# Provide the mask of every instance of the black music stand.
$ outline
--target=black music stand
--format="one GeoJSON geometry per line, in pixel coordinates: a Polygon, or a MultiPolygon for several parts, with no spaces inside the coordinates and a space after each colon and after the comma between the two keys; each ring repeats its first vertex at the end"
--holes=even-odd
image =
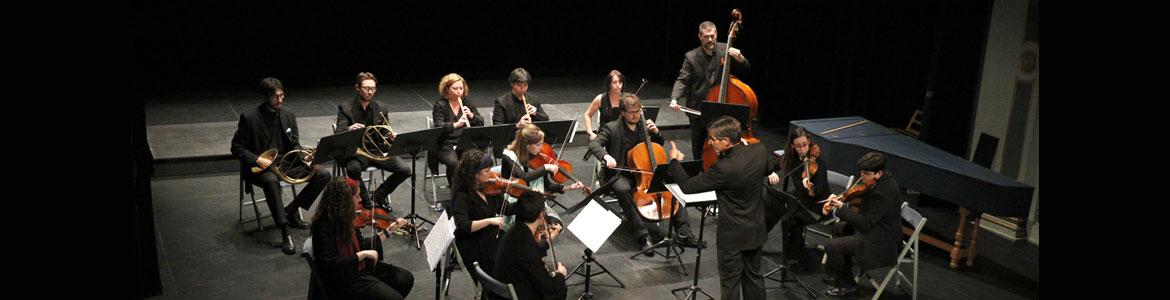
{"type": "Polygon", "coordinates": [[[560,121],[550,121],[534,122],[532,123],[542,130],[545,134],[544,142],[551,145],[567,142],[569,130],[570,130],[574,121],[572,120],[562,120],[560,121]]]}
{"type": "MultiPolygon", "coordinates": [[[[363,130],[352,130],[323,137],[319,140],[312,164],[315,165],[334,160],[339,162],[343,159],[355,154],[358,146],[361,142],[363,135],[363,130]]],[[[344,173],[339,170],[344,166],[340,163],[335,163],[333,170],[333,175],[337,176],[344,173]]]]}
{"type": "Polygon", "coordinates": [[[750,122],[750,107],[742,105],[713,102],[704,102],[700,105],[702,110],[701,123],[705,129],[711,122],[723,116],[731,116],[740,122],[741,130],[747,132],[750,122]]]}
{"type": "MultiPolygon", "coordinates": [[[[697,284],[700,271],[700,264],[703,247],[698,247],[696,251],[696,261],[692,285],[687,287],[674,289],[671,291],[672,295],[680,291],[688,291],[683,299],[695,299],[699,293],[701,293],[711,299],[715,299],[704,291],[697,284]]],[[[708,206],[717,203],[714,201],[709,201],[705,202],[696,202],[688,203],[686,207],[696,207],[701,213],[698,241],[701,244],[703,240],[703,229],[708,206]]],[[[679,163],[690,176],[696,175],[702,172],[702,160],[692,160],[679,163]]],[[[665,178],[665,183],[677,183],[673,177],[665,178]]],[[[652,186],[665,185],[662,183],[652,183],[652,186]]],[[[669,167],[669,165],[664,166],[658,168],[669,167]]],[[[659,179],[655,176],[655,180],[659,179]]]]}
{"type": "MultiPolygon", "coordinates": [[[[434,222],[428,220],[418,215],[415,210],[416,196],[416,164],[419,152],[429,148],[436,143],[438,136],[447,129],[441,128],[431,128],[397,135],[391,147],[388,151],[390,155],[410,154],[411,160],[411,212],[403,218],[409,219],[412,225],[416,225],[416,220],[420,220],[426,223],[434,224],[434,222]]],[[[415,228],[411,232],[416,242],[416,249],[421,251],[421,241],[418,234],[421,229],[419,226],[411,226],[415,228]]]]}
{"type": "Polygon", "coordinates": [[[660,109],[658,106],[643,106],[644,114],[645,117],[650,120],[657,120],[657,117],[659,113],[660,109]]]}
{"type": "MultiPolygon", "coordinates": [[[[674,224],[676,216],[670,216],[668,223],[668,228],[667,233],[662,240],[638,252],[630,257],[632,259],[644,253],[648,250],[662,256],[668,260],[675,259],[679,262],[680,269],[685,276],[687,272],[681,259],[681,255],[685,250],[674,241],[675,230],[674,224]],[[658,252],[657,248],[666,246],[665,253],[658,252]],[[674,248],[678,248],[676,253],[674,248]]],[[[647,192],[650,193],[668,191],[664,184],[670,176],[668,170],[669,164],[664,164],[656,166],[651,182],[650,186],[647,192]]],[[[671,201],[671,207],[669,211],[673,212],[678,201],[671,201]]],[[[658,202],[656,206],[661,207],[661,202],[658,202]]],[[[661,199],[656,199],[656,201],[661,201],[661,199]]]]}
{"type": "Polygon", "coordinates": [[[472,127],[463,128],[458,141],[456,149],[468,149],[472,148],[485,149],[489,147],[493,148],[493,157],[501,157],[503,148],[511,142],[515,133],[515,124],[501,124],[503,125],[472,127]]]}
{"type": "MultiPolygon", "coordinates": [[[[781,283],[781,287],[788,282],[794,282],[798,284],[812,296],[812,298],[817,298],[817,294],[805,283],[798,277],[791,274],[791,266],[782,263],[778,264],[766,257],[761,257],[778,266],[776,268],[764,273],[763,278],[781,283]],[[771,278],[771,275],[779,273],[780,279],[771,278]]],[[[788,192],[781,190],[777,193],[768,193],[774,195],[778,195],[783,198],[781,202],[786,204],[791,209],[801,210],[796,213],[804,213],[807,211],[797,198],[788,192]]],[[[788,255],[792,253],[784,253],[788,255]]],[[[787,218],[787,213],[784,217],[787,218]]],[[[786,178],[782,179],[786,181],[786,178]]],[[[784,234],[788,234],[786,231],[784,234]]]]}

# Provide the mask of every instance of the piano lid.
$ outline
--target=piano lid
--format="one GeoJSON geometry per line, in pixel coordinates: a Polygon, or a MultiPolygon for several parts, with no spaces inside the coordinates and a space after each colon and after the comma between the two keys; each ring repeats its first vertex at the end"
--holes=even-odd
{"type": "Polygon", "coordinates": [[[823,119],[795,120],[790,123],[805,128],[820,146],[829,169],[845,174],[857,174],[858,168],[855,162],[867,152],[874,151],[885,153],[887,162],[886,171],[897,180],[900,185],[979,212],[986,212],[1001,216],[1026,217],[1031,205],[1033,187],[973,163],[969,161],[860,117],[844,117],[823,119]],[[854,126],[826,133],[828,131],[850,125],[854,126]]]}

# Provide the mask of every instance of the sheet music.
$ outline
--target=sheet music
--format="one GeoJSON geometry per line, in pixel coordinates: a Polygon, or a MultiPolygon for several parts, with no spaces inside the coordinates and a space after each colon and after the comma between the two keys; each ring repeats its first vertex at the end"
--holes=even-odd
{"type": "Polygon", "coordinates": [[[594,252],[596,253],[612,233],[621,223],[621,219],[609,211],[602,207],[595,201],[591,201],[577,216],[567,228],[571,232],[585,245],[594,252]]]}
{"type": "Polygon", "coordinates": [[[436,220],[428,235],[425,239],[424,244],[426,249],[427,261],[431,271],[435,269],[440,260],[444,257],[451,242],[454,238],[455,227],[453,222],[444,211],[436,220]]]}
{"type": "Polygon", "coordinates": [[[665,185],[669,191],[673,194],[674,198],[680,200],[685,207],[687,203],[699,204],[716,201],[717,197],[715,191],[711,191],[695,194],[687,194],[683,193],[677,183],[670,183],[665,185]]]}

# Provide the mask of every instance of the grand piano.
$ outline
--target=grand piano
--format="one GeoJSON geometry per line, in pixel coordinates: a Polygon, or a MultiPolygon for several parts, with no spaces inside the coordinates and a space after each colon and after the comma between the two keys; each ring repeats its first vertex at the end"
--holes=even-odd
{"type": "Polygon", "coordinates": [[[842,117],[791,121],[792,125],[803,127],[812,137],[813,142],[820,146],[829,169],[844,174],[858,174],[857,160],[867,152],[876,151],[886,155],[886,172],[896,178],[900,185],[960,206],[960,223],[953,245],[933,238],[923,238],[925,242],[951,251],[951,267],[957,267],[958,260],[966,257],[968,266],[972,265],[975,254],[974,246],[964,250],[962,244],[967,215],[973,212],[975,216],[971,239],[972,246],[977,236],[981,213],[988,213],[999,216],[1026,218],[1029,212],[1034,188],[1015,179],[1005,176],[905,135],[860,117],[842,117]]]}

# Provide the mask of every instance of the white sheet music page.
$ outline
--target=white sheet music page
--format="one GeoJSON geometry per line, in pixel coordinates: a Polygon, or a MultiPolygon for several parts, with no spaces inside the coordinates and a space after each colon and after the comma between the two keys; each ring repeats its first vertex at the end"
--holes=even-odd
{"type": "Polygon", "coordinates": [[[427,261],[429,266],[429,270],[434,270],[439,262],[444,256],[450,244],[454,237],[455,226],[453,222],[444,211],[438,218],[425,239],[424,244],[426,249],[427,261]]]}
{"type": "Polygon", "coordinates": [[[571,232],[585,245],[594,252],[596,253],[612,233],[621,223],[621,219],[601,206],[595,201],[591,201],[577,216],[567,228],[571,232]]]}
{"type": "Polygon", "coordinates": [[[694,194],[687,194],[683,193],[677,183],[664,184],[671,193],[672,193],[675,199],[679,199],[685,207],[688,203],[697,204],[716,201],[717,197],[715,191],[710,191],[694,194]]]}

